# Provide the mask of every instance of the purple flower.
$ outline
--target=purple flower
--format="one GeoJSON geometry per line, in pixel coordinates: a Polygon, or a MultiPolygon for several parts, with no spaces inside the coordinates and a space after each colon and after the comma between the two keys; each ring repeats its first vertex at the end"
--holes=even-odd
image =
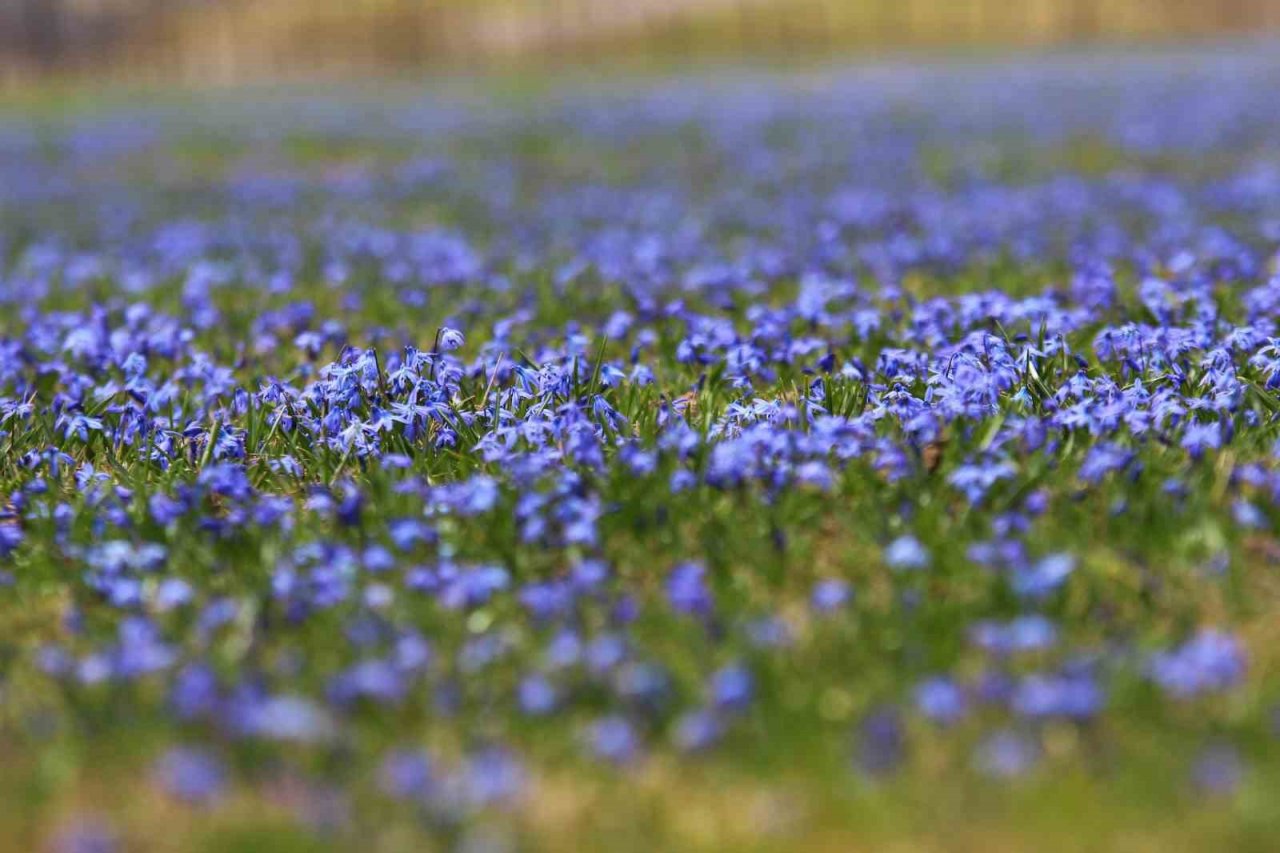
{"type": "Polygon", "coordinates": [[[705,580],[705,569],[701,564],[688,562],[677,565],[669,574],[666,581],[667,596],[672,608],[681,613],[696,615],[709,615],[713,608],[713,600],[705,580]]]}
{"type": "Polygon", "coordinates": [[[967,701],[963,691],[949,679],[938,677],[921,682],[914,691],[916,706],[924,716],[935,722],[945,725],[951,725],[962,719],[967,711],[967,701]]]}
{"type": "Polygon", "coordinates": [[[1235,793],[1244,774],[1244,767],[1237,750],[1230,745],[1221,743],[1212,745],[1203,750],[1195,761],[1192,770],[1192,779],[1195,786],[1201,791],[1215,795],[1229,795],[1235,793]]]}
{"type": "Polygon", "coordinates": [[[855,757],[855,766],[867,776],[876,777],[888,775],[897,769],[906,756],[906,736],[897,712],[889,708],[882,708],[872,712],[863,719],[858,731],[855,757]]]}
{"type": "Polygon", "coordinates": [[[673,732],[673,738],[677,746],[684,752],[696,752],[706,750],[715,744],[723,735],[723,725],[716,715],[707,710],[698,710],[686,713],[677,720],[673,732]]]}
{"type": "Polygon", "coordinates": [[[232,708],[231,717],[236,728],[244,734],[274,740],[308,742],[324,740],[331,736],[335,729],[333,721],[321,707],[304,698],[286,695],[260,699],[248,699],[232,708]]]}
{"type": "Polygon", "coordinates": [[[1105,442],[1094,446],[1088,453],[1080,469],[1079,475],[1081,479],[1087,483],[1095,484],[1099,482],[1109,473],[1126,468],[1133,460],[1134,454],[1114,444],[1105,442]]]}
{"type": "Polygon", "coordinates": [[[722,669],[713,674],[710,684],[710,692],[714,706],[727,711],[743,711],[750,705],[754,694],[754,680],[749,670],[741,666],[733,665],[722,669]]]}
{"type": "Polygon", "coordinates": [[[557,695],[555,689],[546,678],[536,674],[527,677],[521,681],[518,690],[518,699],[520,707],[525,713],[536,716],[548,714],[556,707],[557,695]]]}
{"type": "Polygon", "coordinates": [[[226,772],[221,762],[209,753],[191,748],[175,748],[164,754],[157,764],[155,770],[158,781],[171,795],[193,804],[207,804],[220,796],[226,785],[226,772]]]}
{"type": "Polygon", "coordinates": [[[453,351],[461,348],[464,344],[465,340],[461,331],[448,327],[441,327],[438,338],[440,349],[445,352],[453,351]]]}
{"type": "Polygon", "coordinates": [[[451,609],[474,608],[484,605],[497,593],[506,589],[509,584],[510,574],[500,566],[483,566],[477,568],[461,570],[447,581],[440,594],[440,600],[443,605],[451,609]]]}
{"type": "Polygon", "coordinates": [[[985,775],[1006,779],[1024,775],[1032,769],[1039,760],[1040,752],[1039,745],[1027,735],[1009,730],[1001,730],[988,737],[979,745],[974,761],[976,769],[985,775]]]}
{"type": "Polygon", "coordinates": [[[632,761],[638,753],[639,743],[632,726],[621,716],[608,716],[594,723],[588,731],[588,743],[593,753],[606,760],[616,764],[623,764],[632,761]]]}
{"type": "Polygon", "coordinates": [[[1201,423],[1192,423],[1188,425],[1181,441],[1181,446],[1186,449],[1193,459],[1200,459],[1206,451],[1215,451],[1221,448],[1223,443],[1222,429],[1220,423],[1214,422],[1205,424],[1201,423]]]}
{"type": "Polygon", "coordinates": [[[1232,503],[1232,514],[1236,524],[1243,528],[1250,529],[1257,529],[1266,526],[1266,518],[1260,509],[1252,503],[1243,499],[1238,499],[1232,503]]]}
{"type": "Polygon", "coordinates": [[[182,669],[175,678],[170,693],[170,703],[179,717],[183,719],[192,719],[210,713],[214,708],[219,696],[216,676],[208,667],[198,664],[190,664],[182,669]]]}
{"type": "Polygon", "coordinates": [[[1019,617],[1004,623],[986,620],[976,623],[970,631],[971,641],[980,648],[996,654],[1003,655],[1046,649],[1056,645],[1058,634],[1057,629],[1053,623],[1043,616],[1033,615],[1019,617]]]}
{"type": "Polygon", "coordinates": [[[55,834],[51,846],[52,853],[117,853],[121,848],[118,834],[107,824],[96,818],[80,818],[70,825],[61,829],[55,834]]]}
{"type": "Polygon", "coordinates": [[[468,800],[475,806],[480,807],[511,801],[519,797],[526,784],[526,770],[516,756],[502,748],[491,746],[476,751],[467,757],[464,767],[465,788],[468,800]]]}
{"type": "Polygon", "coordinates": [[[405,799],[417,798],[425,794],[432,780],[432,764],[423,752],[416,750],[397,750],[388,755],[383,761],[379,773],[381,789],[390,796],[405,799]]]}
{"type": "Polygon", "coordinates": [[[1051,593],[1062,585],[1075,569],[1075,558],[1068,554],[1053,554],[1043,558],[1029,567],[1014,572],[1012,582],[1014,590],[1020,595],[1030,598],[1041,598],[1051,593]]]}
{"type": "Polygon", "coordinates": [[[930,555],[924,547],[914,536],[904,535],[894,540],[885,550],[884,555],[887,565],[891,568],[898,570],[914,570],[926,568],[930,565],[930,555]]]}
{"type": "Polygon", "coordinates": [[[1236,638],[1215,629],[1203,629],[1180,647],[1153,655],[1149,665],[1149,672],[1152,679],[1174,697],[1187,698],[1203,693],[1222,691],[1237,685],[1243,680],[1246,669],[1246,658],[1243,650],[1236,638]]]}
{"type": "Polygon", "coordinates": [[[1083,675],[1059,675],[1055,676],[1033,675],[1020,682],[1012,696],[1012,707],[1020,715],[1029,718],[1061,717],[1075,719],[1086,719],[1094,716],[1102,709],[1104,695],[1091,678],[1083,675]]]}
{"type": "Polygon", "coordinates": [[[5,558],[11,555],[23,541],[23,535],[21,530],[17,525],[0,522],[0,558],[5,558]]]}
{"type": "Polygon", "coordinates": [[[811,607],[817,612],[827,614],[837,611],[846,605],[851,599],[853,594],[852,587],[845,581],[838,579],[823,579],[814,584],[810,596],[811,607]]]}

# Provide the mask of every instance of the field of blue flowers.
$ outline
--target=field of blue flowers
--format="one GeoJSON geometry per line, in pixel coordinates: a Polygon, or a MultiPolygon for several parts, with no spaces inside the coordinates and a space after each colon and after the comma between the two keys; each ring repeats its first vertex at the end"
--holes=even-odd
{"type": "Polygon", "coordinates": [[[0,849],[18,851],[505,850],[1274,849],[1280,821],[1280,187],[1280,51],[1250,50],[688,76],[624,82],[245,93],[8,110],[0,132],[0,849]]]}

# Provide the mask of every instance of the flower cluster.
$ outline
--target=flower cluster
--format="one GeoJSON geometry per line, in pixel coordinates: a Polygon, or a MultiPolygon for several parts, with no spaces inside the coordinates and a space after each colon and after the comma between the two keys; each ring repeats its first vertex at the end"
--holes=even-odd
{"type": "Polygon", "coordinates": [[[199,117],[157,106],[57,123],[6,119],[0,135],[0,609],[5,690],[30,689],[35,712],[8,721],[40,748],[57,731],[111,733],[145,719],[157,733],[147,779],[188,806],[216,810],[236,785],[260,785],[314,820],[344,822],[363,782],[442,833],[525,802],[545,771],[586,764],[632,774],[663,754],[678,762],[845,758],[852,786],[910,767],[923,748],[960,751],[959,771],[1003,780],[1084,760],[1085,748],[1125,754],[1124,724],[1148,720],[1187,741],[1187,777],[1224,790],[1246,771],[1222,733],[1267,715],[1261,706],[1228,714],[1215,699],[1255,679],[1244,626],[1269,586],[1258,575],[1280,507],[1280,104],[1272,96],[1275,61],[1250,54],[1192,62],[1172,76],[1159,58],[1121,62],[1089,78],[1072,66],[897,70],[883,78],[704,80],[687,89],[577,93],[527,111],[488,100],[222,102],[199,117]]]}

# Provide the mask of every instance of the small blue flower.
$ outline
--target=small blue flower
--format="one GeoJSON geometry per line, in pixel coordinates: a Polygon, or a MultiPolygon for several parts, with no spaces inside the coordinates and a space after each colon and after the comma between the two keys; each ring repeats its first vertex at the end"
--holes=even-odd
{"type": "Polygon", "coordinates": [[[1214,629],[1203,629],[1182,646],[1154,655],[1151,659],[1149,669],[1152,679],[1172,695],[1179,698],[1189,698],[1202,693],[1226,690],[1240,683],[1243,679],[1246,668],[1246,659],[1243,649],[1234,637],[1214,629]]]}
{"type": "Polygon", "coordinates": [[[724,727],[719,718],[709,711],[703,710],[695,710],[682,715],[676,722],[673,733],[673,738],[678,748],[686,752],[696,752],[706,750],[718,742],[723,735],[724,727]]]}
{"type": "Polygon", "coordinates": [[[425,754],[417,750],[397,750],[389,755],[383,760],[379,774],[381,788],[387,795],[403,799],[417,798],[425,795],[433,778],[431,762],[425,754]]]}
{"type": "Polygon", "coordinates": [[[749,670],[744,667],[735,665],[726,667],[713,674],[710,686],[712,701],[718,708],[728,711],[741,711],[746,709],[750,704],[754,695],[754,680],[749,670]]]}
{"type": "Polygon", "coordinates": [[[539,675],[531,675],[521,681],[518,690],[518,700],[521,708],[525,713],[536,716],[545,715],[554,710],[557,702],[557,694],[554,688],[547,679],[539,675]]]}
{"type": "Polygon", "coordinates": [[[926,568],[930,565],[930,555],[926,548],[914,537],[910,535],[905,535],[896,539],[885,549],[884,558],[887,565],[891,568],[898,570],[916,570],[926,568]]]}
{"type": "Polygon", "coordinates": [[[445,352],[453,351],[461,348],[465,342],[462,332],[449,327],[441,327],[439,334],[439,345],[441,350],[445,352]]]}
{"type": "Polygon", "coordinates": [[[994,777],[1007,779],[1021,776],[1029,772],[1038,762],[1040,754],[1039,744],[1027,735],[1009,730],[1001,730],[986,738],[979,746],[974,760],[976,769],[983,774],[994,777]]]}
{"type": "Polygon", "coordinates": [[[622,764],[630,762],[638,755],[639,743],[631,724],[619,716],[608,716],[598,721],[591,726],[588,733],[589,746],[596,755],[615,764],[622,764]]]}
{"type": "Polygon", "coordinates": [[[967,702],[964,692],[953,682],[945,678],[935,677],[918,684],[914,693],[917,707],[924,716],[933,721],[945,725],[951,725],[961,720],[967,712],[967,702]]]}
{"type": "Polygon", "coordinates": [[[906,757],[906,736],[898,713],[890,708],[881,708],[870,713],[863,719],[858,732],[854,765],[863,773],[871,777],[885,776],[896,770],[906,757]]]}
{"type": "Polygon", "coordinates": [[[1192,770],[1192,780],[1197,789],[1209,794],[1225,796],[1236,793],[1244,775],[1244,765],[1237,750],[1228,744],[1219,743],[1210,746],[1203,750],[1195,760],[1192,770]]]}
{"type": "Polygon", "coordinates": [[[217,798],[223,791],[227,783],[225,770],[221,762],[207,752],[191,748],[174,748],[165,754],[156,765],[156,773],[159,783],[173,796],[193,804],[206,804],[217,798]]]}
{"type": "Polygon", "coordinates": [[[713,600],[705,580],[705,569],[701,564],[688,562],[676,566],[667,577],[666,586],[668,599],[673,609],[681,613],[699,615],[708,615],[713,607],[713,600]]]}
{"type": "Polygon", "coordinates": [[[1051,593],[1062,585],[1075,569],[1075,558],[1069,554],[1061,553],[1047,556],[1025,569],[1015,570],[1012,580],[1013,587],[1018,594],[1030,598],[1041,598],[1051,593]]]}
{"type": "Polygon", "coordinates": [[[823,579],[814,584],[810,597],[811,607],[819,613],[832,613],[844,607],[852,598],[853,593],[852,588],[847,582],[839,579],[823,579]]]}

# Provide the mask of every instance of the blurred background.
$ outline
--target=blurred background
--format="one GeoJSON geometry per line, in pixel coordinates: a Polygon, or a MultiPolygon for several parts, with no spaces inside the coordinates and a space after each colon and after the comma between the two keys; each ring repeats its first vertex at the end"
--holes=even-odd
{"type": "Polygon", "coordinates": [[[482,70],[574,65],[603,61],[642,64],[717,58],[785,59],[915,48],[1037,47],[1100,42],[1141,43],[1209,38],[1280,30],[1280,0],[808,0],[0,0],[0,86],[19,87],[46,80],[106,80],[224,84],[266,79],[298,79],[332,75],[411,73],[428,69],[482,70]]]}

